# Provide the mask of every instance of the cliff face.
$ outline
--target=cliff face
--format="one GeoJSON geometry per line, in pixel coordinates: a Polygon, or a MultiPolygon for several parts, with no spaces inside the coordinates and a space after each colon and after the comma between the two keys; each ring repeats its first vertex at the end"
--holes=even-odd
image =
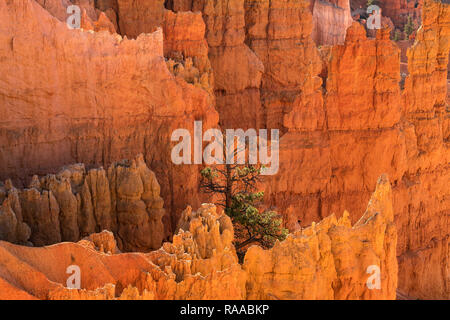
{"type": "MultiPolygon", "coordinates": [[[[315,42],[310,38],[313,32],[315,37],[322,39],[324,43],[334,43],[343,40],[350,16],[350,12],[344,3],[339,3],[343,8],[328,5],[327,9],[336,10],[337,14],[332,13],[335,20],[326,19],[319,21],[319,14],[324,18],[327,14],[321,10],[321,4],[314,5],[315,16],[311,16],[311,7],[309,1],[290,1],[280,0],[272,1],[264,0],[258,1],[246,0],[244,4],[245,12],[246,43],[257,56],[264,66],[261,83],[259,89],[263,117],[261,121],[265,128],[279,128],[283,134],[291,124],[286,123],[285,116],[290,113],[292,109],[300,106],[310,109],[316,109],[318,104],[323,103],[320,91],[321,79],[317,76],[321,69],[321,62],[317,51],[315,42]],[[331,29],[339,31],[333,36],[326,35],[331,29]],[[345,26],[341,26],[339,22],[344,22],[345,26]]],[[[237,119],[226,124],[233,127],[251,127],[252,122],[243,121],[243,119],[237,119]]],[[[257,103],[250,103],[247,108],[258,112],[259,107],[257,103]]]]}
{"type": "Polygon", "coordinates": [[[397,280],[392,275],[397,273],[397,265],[395,251],[397,235],[393,218],[393,211],[391,201],[391,189],[388,180],[384,175],[378,182],[376,191],[371,198],[366,212],[352,228],[347,211],[339,220],[333,215],[326,218],[319,223],[291,235],[283,243],[277,243],[272,250],[264,250],[255,246],[249,249],[245,257],[244,268],[248,273],[248,299],[268,299],[272,298],[305,299],[395,299],[396,295],[397,280]],[[381,267],[382,283],[380,290],[370,290],[365,282],[367,267],[377,265],[381,267]],[[293,251],[299,255],[292,256],[293,251]],[[373,233],[374,228],[380,231],[373,233]]]}
{"type": "MultiPolygon", "coordinates": [[[[246,1],[245,5],[246,11],[246,17],[247,43],[265,66],[260,89],[265,118],[265,128],[279,128],[282,132],[286,131],[286,126],[283,122],[283,117],[296,105],[310,106],[321,100],[320,91],[321,78],[317,77],[309,77],[310,74],[319,74],[321,67],[321,62],[315,44],[310,37],[312,29],[312,18],[307,1],[287,1],[283,0],[271,1],[246,1]]],[[[235,126],[240,124],[234,122],[235,126]]]]}
{"type": "Polygon", "coordinates": [[[352,227],[347,215],[338,220],[332,215],[321,222],[289,236],[283,243],[277,243],[272,250],[263,250],[255,245],[248,251],[243,266],[237,264],[237,257],[232,243],[234,235],[232,224],[227,216],[217,214],[215,206],[204,204],[196,213],[189,207],[185,210],[172,243],[165,243],[159,250],[148,253],[118,254],[112,234],[107,232],[96,234],[77,243],[64,243],[44,248],[27,248],[0,241],[0,299],[163,299],[323,299],[396,299],[397,267],[395,250],[397,237],[393,220],[391,189],[386,177],[382,177],[365,213],[358,223],[352,227]],[[69,265],[78,265],[81,273],[81,289],[69,289],[65,287],[68,276],[66,270],[69,265]],[[372,272],[367,271],[369,266],[378,266],[380,271],[380,286],[374,289],[370,279],[372,272]]]}
{"type": "Polygon", "coordinates": [[[182,12],[186,11],[201,12],[206,26],[206,38],[209,48],[209,58],[214,74],[215,81],[214,90],[216,101],[216,108],[220,115],[220,125],[231,128],[237,123],[246,128],[250,127],[255,128],[263,127],[263,112],[260,100],[260,92],[261,78],[264,67],[256,55],[245,43],[245,21],[244,0],[216,0],[212,1],[202,0],[174,0],[169,3],[168,8],[176,12],[182,12]]]}
{"type": "Polygon", "coordinates": [[[403,99],[405,116],[409,121],[405,131],[407,147],[407,158],[408,168],[403,177],[404,182],[394,194],[394,203],[399,229],[399,236],[400,287],[410,294],[421,298],[432,297],[450,299],[450,252],[449,248],[450,212],[449,182],[450,178],[450,115],[446,100],[447,88],[447,70],[450,47],[450,6],[432,1],[424,1],[423,24],[416,37],[416,43],[407,51],[409,76],[406,78],[403,99]]]}
{"type": "MultiPolygon", "coordinates": [[[[387,38],[387,33],[380,34],[379,39],[373,40],[366,39],[364,27],[355,22],[348,32],[345,44],[333,47],[325,59],[327,66],[327,76],[325,102],[319,100],[306,106],[298,105],[285,117],[284,121],[289,130],[280,140],[280,173],[268,179],[266,191],[273,204],[286,214],[287,223],[290,228],[294,228],[298,219],[307,224],[314,220],[319,220],[323,217],[322,212],[342,212],[347,207],[351,213],[363,210],[359,206],[362,201],[367,201],[369,196],[360,191],[370,188],[367,184],[383,171],[390,173],[394,181],[398,178],[392,168],[392,163],[402,165],[401,158],[397,155],[402,149],[397,146],[397,139],[394,126],[399,120],[401,111],[400,100],[400,91],[398,86],[399,74],[391,65],[399,64],[398,49],[387,38]],[[380,153],[387,155],[382,160],[375,156],[380,153]]],[[[307,76],[313,78],[314,74],[307,76]]]]}
{"type": "MultiPolygon", "coordinates": [[[[360,204],[368,200],[370,182],[383,172],[388,172],[394,183],[394,205],[399,233],[399,288],[411,296],[421,298],[439,298],[448,297],[449,191],[450,172],[449,165],[448,109],[445,102],[446,97],[448,53],[448,5],[425,1],[424,26],[408,56],[410,76],[406,79],[404,92],[399,90],[399,50],[389,39],[388,30],[379,32],[376,39],[366,39],[364,27],[355,24],[348,31],[345,44],[333,47],[328,55],[324,55],[327,66],[326,92],[323,107],[319,103],[316,109],[295,108],[284,119],[291,124],[288,131],[280,140],[280,173],[267,181],[266,195],[270,195],[270,203],[284,213],[289,227],[294,230],[298,225],[321,219],[324,212],[341,212],[347,208],[351,213],[361,211],[360,204]],[[425,268],[431,261],[435,261],[435,268],[425,268]],[[420,272],[414,272],[413,262],[418,264],[420,272]]],[[[351,215],[353,222],[356,217],[351,215]]]]}
{"type": "MultiPolygon", "coordinates": [[[[175,77],[169,72],[164,59],[163,33],[161,29],[149,34],[142,34],[134,41],[104,32],[95,33],[78,30],[69,30],[66,25],[55,18],[33,0],[0,2],[0,55],[2,60],[0,71],[4,75],[1,80],[0,99],[3,114],[0,132],[0,175],[2,179],[11,178],[16,182],[25,182],[34,174],[45,174],[64,165],[79,162],[89,165],[107,165],[123,158],[131,158],[142,152],[148,165],[153,168],[163,187],[162,193],[170,213],[173,209],[178,215],[187,202],[195,202],[198,195],[196,191],[197,173],[186,166],[175,166],[171,161],[170,137],[173,130],[180,128],[191,129],[195,120],[203,120],[203,128],[216,126],[218,115],[210,102],[210,95],[204,90],[188,83],[180,77],[175,77]]],[[[175,223],[178,218],[171,216],[169,220],[175,223]]]]}
{"type": "Polygon", "coordinates": [[[140,34],[153,32],[161,25],[164,18],[164,0],[154,0],[150,1],[134,0],[117,0],[117,14],[119,29],[122,35],[127,35],[128,37],[137,38],[140,34]]]}
{"type": "MultiPolygon", "coordinates": [[[[205,197],[198,192],[198,166],[175,166],[171,161],[170,136],[174,129],[184,128],[192,132],[193,120],[202,120],[204,129],[220,125],[224,128],[279,128],[283,135],[280,142],[280,172],[265,183],[267,204],[283,214],[288,227],[293,230],[320,220],[331,213],[349,210],[349,219],[354,222],[370,197],[371,189],[377,178],[386,171],[392,179],[395,222],[399,231],[399,288],[407,295],[419,298],[449,298],[449,242],[450,120],[447,102],[447,70],[449,51],[449,6],[431,0],[423,1],[423,26],[408,54],[408,76],[401,85],[399,51],[389,39],[388,31],[381,30],[374,39],[367,39],[363,27],[355,23],[349,28],[344,42],[342,25],[347,19],[348,0],[318,2],[316,14],[311,0],[175,0],[171,1],[117,0],[15,0],[0,2],[0,103],[2,114],[0,125],[0,179],[12,178],[16,186],[29,185],[32,175],[53,172],[64,165],[82,162],[88,167],[110,164],[123,158],[132,158],[141,153],[161,184],[161,196],[165,202],[164,230],[155,242],[143,236],[161,223],[145,222],[152,206],[144,188],[146,179],[133,174],[131,190],[114,190],[114,185],[128,184],[129,169],[113,166],[114,173],[128,178],[110,178],[109,172],[72,167],[69,177],[60,174],[32,181],[29,189],[21,191],[8,182],[0,188],[0,237],[16,243],[44,245],[64,240],[74,241],[107,227],[113,230],[120,247],[125,250],[145,250],[158,247],[163,237],[173,232],[186,205],[198,206],[205,197]],[[67,30],[65,8],[73,2],[81,6],[83,30],[67,30]],[[322,40],[340,44],[318,51],[314,42],[320,22],[324,27],[319,33],[322,40]],[[76,172],[80,183],[68,183],[76,172]]],[[[394,17],[406,1],[383,1],[385,15],[394,17]]],[[[270,253],[262,270],[252,271],[256,278],[269,274],[276,257],[270,253]]],[[[345,288],[342,292],[332,291],[335,297],[351,296],[345,288]]],[[[240,289],[230,289],[230,295],[245,296],[240,289]]],[[[327,286],[318,296],[333,296],[327,286]]],[[[295,292],[286,296],[307,297],[306,293],[295,292]]],[[[284,252],[291,242],[271,252],[284,252]]],[[[355,288],[357,297],[368,296],[355,288]]],[[[328,269],[316,260],[315,265],[321,268],[328,269]]],[[[284,296],[280,287],[275,296],[284,296]]],[[[101,292],[110,295],[109,286],[101,292]]]]}
{"type": "Polygon", "coordinates": [[[311,82],[304,74],[316,74],[320,72],[321,64],[315,45],[309,36],[312,29],[312,18],[308,1],[264,0],[238,0],[196,1],[174,0],[168,8],[178,12],[189,10],[202,12],[206,27],[206,37],[209,47],[209,58],[214,71],[216,107],[220,115],[220,124],[226,128],[277,128],[284,131],[283,116],[291,110],[294,104],[309,103],[313,100],[321,100],[317,96],[320,85],[320,78],[316,78],[311,82]]]}
{"type": "Polygon", "coordinates": [[[200,13],[185,12],[175,13],[166,9],[165,13],[163,27],[165,37],[164,40],[164,56],[168,59],[167,66],[172,73],[197,87],[201,88],[208,92],[211,102],[214,106],[215,101],[214,90],[214,76],[210,61],[208,57],[208,45],[205,36],[205,25],[200,13]]]}
{"type": "Polygon", "coordinates": [[[394,23],[397,28],[403,30],[409,16],[419,25],[421,20],[422,8],[424,0],[380,0],[379,3],[383,11],[383,15],[389,17],[394,23]]]}
{"type": "Polygon", "coordinates": [[[345,39],[346,31],[351,25],[353,21],[351,13],[349,0],[333,1],[312,0],[313,6],[313,31],[312,36],[317,45],[331,45],[342,44],[345,39]]]}
{"type": "Polygon", "coordinates": [[[86,30],[99,31],[107,31],[114,33],[118,31],[116,10],[115,12],[112,8],[104,8],[104,10],[100,10],[97,8],[94,0],[34,0],[55,17],[62,22],[66,22],[69,15],[67,13],[67,8],[72,5],[77,5],[81,10],[81,27],[86,30]]]}

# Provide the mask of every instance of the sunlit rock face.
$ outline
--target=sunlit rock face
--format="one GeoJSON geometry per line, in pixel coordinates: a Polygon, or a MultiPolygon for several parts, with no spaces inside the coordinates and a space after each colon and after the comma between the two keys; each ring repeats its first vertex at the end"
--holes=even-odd
{"type": "Polygon", "coordinates": [[[369,205],[365,213],[353,227],[346,211],[339,220],[333,215],[328,217],[317,224],[313,222],[311,227],[296,232],[291,235],[283,243],[277,243],[272,250],[263,250],[259,247],[251,247],[245,257],[244,268],[248,273],[248,299],[268,299],[272,298],[297,299],[395,299],[396,295],[397,281],[393,275],[397,273],[397,264],[395,250],[397,237],[391,198],[391,188],[386,176],[382,176],[378,182],[376,190],[369,201],[369,205]],[[383,266],[384,278],[382,284],[378,290],[371,290],[364,281],[367,277],[367,268],[374,265],[383,266]],[[295,251],[298,255],[292,256],[295,251]]]}
{"type": "Polygon", "coordinates": [[[279,0],[275,1],[245,1],[246,17],[246,41],[264,65],[264,71],[260,88],[261,100],[264,110],[266,127],[279,129],[282,133],[286,132],[288,126],[284,122],[284,116],[298,105],[316,105],[321,103],[320,87],[321,79],[315,76],[321,70],[321,63],[315,43],[310,37],[312,30],[312,17],[307,1],[290,1],[279,0]]]}
{"type": "Polygon", "coordinates": [[[118,253],[113,234],[105,231],[99,234],[93,234],[77,243],[64,243],[42,248],[23,247],[0,241],[0,299],[219,299],[395,299],[397,282],[396,233],[392,203],[392,193],[387,177],[383,176],[379,180],[375,191],[364,214],[353,227],[346,212],[339,220],[333,214],[320,222],[293,234],[270,250],[264,250],[257,246],[251,247],[245,257],[243,266],[239,264],[233,244],[234,232],[230,217],[217,213],[215,205],[204,204],[195,213],[189,206],[183,213],[172,242],[166,242],[160,249],[147,254],[142,253],[124,254],[118,253]],[[67,266],[78,266],[81,278],[79,289],[66,289],[67,266]],[[372,281],[373,273],[376,279],[372,281]]]}
{"type": "Polygon", "coordinates": [[[406,79],[402,98],[405,116],[407,120],[406,133],[408,170],[403,177],[403,183],[394,197],[394,205],[397,215],[397,224],[399,228],[399,260],[400,264],[399,281],[400,288],[411,295],[421,298],[450,298],[449,278],[450,274],[449,260],[450,200],[449,196],[450,168],[450,120],[447,100],[447,70],[450,47],[450,5],[427,0],[424,4],[422,16],[423,24],[416,37],[416,42],[408,52],[408,65],[409,75],[406,79]]]}
{"type": "Polygon", "coordinates": [[[314,103],[322,99],[318,95],[321,79],[310,79],[307,75],[320,72],[321,65],[315,44],[310,37],[312,30],[312,17],[308,1],[263,0],[197,1],[173,0],[169,8],[177,12],[190,11],[201,11],[206,25],[206,37],[209,47],[209,57],[214,72],[216,107],[220,115],[220,124],[226,128],[277,128],[284,132],[286,128],[283,122],[283,117],[302,97],[314,103]]]}
{"type": "MultiPolygon", "coordinates": [[[[383,17],[388,17],[393,23],[395,27],[403,31],[404,27],[407,22],[409,16],[413,20],[416,26],[420,26],[421,22],[423,3],[424,5],[424,0],[378,0],[376,3],[382,10],[383,17]]],[[[350,7],[353,14],[357,15],[363,13],[362,16],[367,16],[366,8],[367,8],[368,1],[364,0],[350,0],[350,7]]]]}
{"type": "Polygon", "coordinates": [[[75,242],[84,237],[103,230],[111,230],[116,236],[119,248],[124,251],[146,251],[159,248],[166,236],[162,220],[165,213],[160,195],[160,187],[153,172],[149,170],[141,155],[134,160],[114,163],[107,171],[102,168],[87,170],[83,164],[68,166],[55,175],[48,175],[41,178],[34,176],[28,188],[23,190],[18,190],[8,181],[0,186],[0,199],[3,204],[1,211],[2,231],[11,230],[0,238],[15,243],[41,246],[53,244],[63,241],[75,242]]]}
{"type": "Polygon", "coordinates": [[[315,0],[311,0],[312,4],[313,22],[313,32],[312,36],[317,45],[331,45],[342,44],[345,39],[346,31],[351,25],[353,21],[351,13],[349,0],[335,0],[329,1],[315,0]]]}
{"type": "MultiPolygon", "coordinates": [[[[201,12],[206,26],[206,38],[209,48],[208,54],[214,74],[214,92],[216,100],[216,108],[220,115],[220,125],[229,128],[233,128],[239,123],[239,127],[248,128],[259,128],[265,126],[264,111],[262,106],[260,93],[261,79],[264,67],[261,61],[245,42],[246,38],[246,12],[244,8],[244,0],[215,0],[211,1],[203,0],[173,0],[168,3],[167,8],[177,12],[201,12]]],[[[254,4],[259,5],[259,0],[254,4]]]]}
{"type": "MultiPolygon", "coordinates": [[[[194,120],[203,120],[203,128],[277,128],[281,131],[279,173],[264,182],[266,205],[275,207],[284,217],[286,226],[293,231],[336,213],[338,222],[343,211],[348,210],[348,220],[356,223],[367,202],[380,175],[387,173],[391,179],[394,216],[398,234],[398,290],[406,296],[416,298],[449,298],[449,241],[450,121],[448,105],[449,5],[432,0],[420,1],[418,7],[410,8],[414,1],[380,1],[384,15],[391,18],[397,28],[402,28],[407,15],[413,14],[424,23],[411,48],[400,51],[384,29],[368,38],[363,26],[349,20],[349,1],[227,0],[98,0],[16,0],[0,2],[0,111],[0,179],[5,182],[0,188],[0,238],[17,244],[41,246],[66,241],[76,242],[93,233],[110,229],[121,251],[149,251],[160,247],[162,241],[176,232],[187,205],[197,208],[210,198],[199,192],[199,166],[175,166],[171,160],[171,132],[182,127],[192,132],[194,120]],[[73,3],[82,9],[81,30],[69,30],[66,25],[67,9],[73,3]],[[123,163],[121,159],[134,159],[139,153],[144,155],[139,160],[123,163]],[[85,163],[79,168],[72,163],[85,163]]],[[[373,298],[373,291],[363,292],[362,273],[341,276],[336,265],[336,278],[328,274],[330,267],[310,259],[324,276],[323,283],[309,282],[315,293],[286,291],[281,277],[269,277],[279,256],[294,244],[292,239],[268,252],[262,269],[254,270],[256,263],[249,257],[243,269],[252,271],[251,280],[231,281],[226,297],[296,297],[373,298]],[[249,292],[240,288],[245,281],[257,281],[249,292]],[[258,290],[268,284],[281,283],[270,291],[258,290]]],[[[103,282],[76,293],[76,297],[94,297],[99,291],[104,297],[117,298],[116,289],[103,282]]],[[[217,297],[205,282],[188,280],[200,288],[197,297],[217,297]]],[[[129,280],[130,288],[117,290],[133,297],[143,296],[142,287],[129,280]]],[[[385,287],[382,297],[392,297],[391,285],[385,287]]],[[[0,284],[12,292],[11,282],[0,280],[0,284]]],[[[184,297],[188,285],[177,294],[169,297],[184,297]]],[[[300,277],[310,277],[312,273],[303,268],[300,277]]],[[[356,4],[366,5],[367,1],[351,1],[352,10],[356,4]]],[[[103,247],[112,248],[111,241],[105,241],[103,247]]],[[[349,265],[359,265],[361,261],[352,260],[349,265]]],[[[101,243],[103,235],[91,241],[101,243]]],[[[58,297],[71,294],[63,290],[58,297]]],[[[151,297],[166,297],[160,292],[151,297]]]]}
{"type": "Polygon", "coordinates": [[[398,169],[405,168],[404,148],[397,125],[401,117],[401,99],[399,85],[399,50],[389,39],[388,31],[382,32],[377,39],[367,39],[364,27],[356,22],[348,30],[345,44],[332,47],[329,53],[325,55],[324,60],[327,65],[327,75],[325,87],[324,100],[319,99],[316,104],[297,104],[283,120],[289,130],[280,140],[280,170],[278,174],[267,178],[266,191],[272,204],[285,214],[288,227],[294,230],[298,221],[305,225],[324,217],[323,212],[341,212],[348,209],[354,222],[357,218],[351,213],[361,211],[363,201],[368,201],[370,194],[369,181],[375,181],[382,172],[388,172],[394,182],[399,178],[398,169]],[[380,153],[385,155],[379,158],[380,153]]]}
{"type": "Polygon", "coordinates": [[[170,138],[173,131],[179,128],[191,129],[195,120],[202,120],[204,129],[217,125],[218,115],[211,103],[211,97],[205,90],[171,74],[165,62],[162,29],[141,35],[136,40],[128,40],[116,34],[68,29],[65,22],[61,22],[33,0],[0,2],[1,57],[0,70],[3,74],[0,92],[0,102],[3,112],[0,139],[0,175],[1,179],[12,178],[16,184],[27,184],[33,174],[44,174],[57,171],[60,166],[81,162],[90,165],[109,166],[112,162],[125,158],[132,158],[142,152],[146,162],[154,171],[162,186],[162,193],[168,209],[167,225],[175,224],[189,197],[194,205],[198,202],[197,182],[198,170],[188,166],[176,166],[172,163],[170,138]]]}
{"type": "Polygon", "coordinates": [[[270,178],[267,184],[266,195],[270,195],[271,203],[284,213],[289,227],[295,229],[298,222],[307,224],[324,216],[323,212],[341,212],[346,208],[351,213],[361,211],[360,205],[369,199],[369,183],[383,172],[388,172],[394,184],[394,205],[399,233],[399,287],[411,296],[421,298],[448,297],[449,187],[450,176],[449,165],[449,115],[446,100],[448,54],[449,50],[448,5],[426,0],[424,7],[424,23],[415,43],[408,53],[408,63],[409,75],[406,79],[403,92],[399,87],[399,51],[386,31],[379,32],[376,39],[367,39],[364,28],[357,24],[348,29],[345,44],[334,46],[325,58],[327,74],[323,108],[309,109],[295,109],[284,119],[293,125],[280,141],[280,174],[270,178]],[[413,271],[414,267],[423,264],[418,273],[413,271]],[[424,267],[435,260],[434,268],[424,267]]]}
{"type": "Polygon", "coordinates": [[[403,29],[404,25],[407,23],[408,17],[411,17],[414,21],[420,25],[424,0],[380,0],[379,2],[380,6],[383,10],[383,15],[390,17],[394,23],[397,28],[403,29]]]}

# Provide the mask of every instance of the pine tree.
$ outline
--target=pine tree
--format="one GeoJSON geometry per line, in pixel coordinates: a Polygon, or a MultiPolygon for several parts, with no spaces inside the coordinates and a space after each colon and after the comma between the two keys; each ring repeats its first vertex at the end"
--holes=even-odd
{"type": "Polygon", "coordinates": [[[397,42],[398,41],[401,39],[401,31],[397,29],[395,32],[393,40],[397,42]]]}
{"type": "MultiPolygon", "coordinates": [[[[234,225],[243,231],[244,236],[242,240],[235,240],[235,245],[237,252],[252,243],[258,243],[267,248],[272,247],[276,240],[284,240],[288,234],[288,230],[282,227],[282,219],[276,212],[269,210],[260,211],[257,207],[260,205],[264,196],[264,192],[255,192],[256,185],[260,178],[261,171],[263,167],[256,165],[237,165],[225,164],[223,168],[215,167],[206,167],[201,172],[202,180],[200,186],[205,193],[219,194],[222,198],[218,204],[224,208],[224,212],[230,217],[234,225]]],[[[239,255],[243,256],[242,251],[239,255]]]]}
{"type": "Polygon", "coordinates": [[[404,32],[407,38],[408,39],[415,30],[415,26],[413,20],[411,16],[408,16],[407,21],[404,28],[404,32]]]}

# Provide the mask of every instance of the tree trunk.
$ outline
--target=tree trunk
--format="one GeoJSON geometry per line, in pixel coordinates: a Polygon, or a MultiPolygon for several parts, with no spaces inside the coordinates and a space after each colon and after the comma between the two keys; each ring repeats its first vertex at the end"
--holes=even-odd
{"type": "Polygon", "coordinates": [[[232,173],[231,166],[228,164],[226,164],[226,195],[225,193],[226,201],[226,209],[231,209],[232,203],[232,176],[231,178],[232,173]]]}

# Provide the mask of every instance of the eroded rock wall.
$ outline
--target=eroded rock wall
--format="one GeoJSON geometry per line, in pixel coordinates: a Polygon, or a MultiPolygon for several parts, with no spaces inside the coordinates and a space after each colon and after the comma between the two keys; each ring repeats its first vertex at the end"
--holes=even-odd
{"type": "MultiPolygon", "coordinates": [[[[227,128],[276,128],[284,132],[288,129],[283,118],[296,105],[311,105],[321,103],[320,85],[322,80],[317,76],[322,68],[315,42],[311,38],[314,23],[309,1],[304,0],[294,1],[279,0],[273,1],[264,0],[196,1],[175,0],[167,7],[177,12],[189,10],[202,12],[206,27],[206,37],[209,47],[209,55],[215,79],[216,108],[220,115],[220,124],[227,128]]],[[[346,29],[351,22],[349,3],[344,1],[326,7],[344,13],[329,24],[323,22],[327,30],[338,30],[339,35],[323,36],[333,43],[343,41],[346,29]],[[339,25],[344,21],[345,27],[339,25]]]]}
{"type": "MultiPolygon", "coordinates": [[[[199,204],[198,167],[174,166],[170,160],[170,135],[174,128],[192,129],[193,120],[203,120],[204,128],[218,124],[218,116],[213,107],[216,98],[222,126],[235,128],[258,127],[280,128],[284,134],[280,147],[280,173],[268,181],[266,193],[268,203],[284,214],[288,226],[293,230],[319,220],[332,212],[350,211],[350,220],[355,221],[370,197],[371,187],[381,173],[388,172],[393,182],[395,220],[399,230],[400,287],[409,296],[421,298],[448,297],[449,171],[449,112],[446,103],[448,50],[448,5],[425,0],[423,10],[424,26],[408,56],[410,76],[406,79],[403,94],[399,88],[399,52],[388,38],[387,30],[380,32],[375,39],[367,39],[360,25],[351,26],[345,43],[329,49],[322,61],[311,37],[313,27],[310,1],[176,0],[165,3],[178,14],[165,10],[158,1],[148,4],[152,9],[139,11],[140,1],[122,1],[122,19],[113,18],[119,11],[119,1],[97,1],[97,8],[103,11],[118,32],[137,39],[129,41],[117,35],[67,30],[62,10],[68,1],[40,1],[59,21],[31,0],[0,2],[0,73],[0,104],[4,110],[0,131],[0,178],[12,177],[14,181],[23,183],[35,173],[44,174],[66,164],[81,162],[91,165],[107,165],[119,159],[142,153],[161,183],[161,192],[170,213],[166,218],[166,232],[175,226],[186,203],[199,204]],[[161,24],[168,43],[163,43],[163,31],[137,36],[139,32],[151,32],[161,24]],[[201,25],[200,14],[185,12],[190,10],[201,12],[205,25],[201,25]],[[117,25],[122,20],[123,30],[117,25]]],[[[59,223],[74,225],[73,217],[64,213],[71,210],[73,199],[64,205],[62,217],[55,211],[56,194],[30,192],[23,201],[40,204],[34,209],[18,213],[18,200],[11,199],[0,223],[9,226],[3,237],[27,244],[29,231],[22,217],[31,221],[39,210],[46,212],[46,220],[33,222],[34,227],[55,229],[59,223]]],[[[59,234],[52,231],[38,241],[60,242],[59,237],[76,238],[76,231],[71,227],[59,234]]],[[[78,1],[84,9],[83,18],[94,20],[100,17],[97,10],[92,11],[92,1],[78,1]]]]}
{"type": "Polygon", "coordinates": [[[450,5],[428,0],[424,4],[422,28],[418,31],[415,44],[407,51],[409,75],[406,79],[403,94],[404,115],[408,120],[404,130],[407,146],[407,160],[408,166],[403,176],[403,182],[394,194],[394,204],[399,232],[399,286],[409,295],[421,298],[450,298],[450,251],[449,247],[450,213],[450,132],[449,128],[450,111],[446,100],[447,90],[447,70],[450,47],[450,5]]]}
{"type": "Polygon", "coordinates": [[[351,26],[353,19],[351,13],[349,0],[335,1],[312,0],[313,6],[312,12],[313,14],[313,31],[312,36],[317,45],[332,45],[341,44],[344,42],[347,28],[351,26]]]}
{"type": "Polygon", "coordinates": [[[321,80],[318,76],[321,69],[321,61],[315,43],[311,38],[312,26],[312,16],[307,1],[290,1],[282,0],[270,1],[266,0],[256,1],[247,0],[245,3],[246,13],[247,44],[264,64],[264,73],[262,77],[261,92],[261,99],[264,110],[266,128],[273,128],[280,129],[283,134],[289,125],[284,122],[283,117],[297,105],[314,108],[316,104],[321,104],[322,99],[320,90],[321,80]]]}
{"type": "Polygon", "coordinates": [[[388,16],[394,23],[397,28],[403,30],[405,24],[407,23],[408,17],[411,17],[417,26],[420,25],[424,0],[379,0],[379,4],[383,11],[383,15],[388,16]]]}
{"type": "Polygon", "coordinates": [[[4,75],[0,80],[0,103],[3,115],[0,127],[0,179],[12,178],[16,185],[27,184],[33,174],[45,174],[56,170],[64,165],[81,162],[88,166],[99,165],[107,166],[113,162],[125,158],[132,158],[142,152],[147,163],[155,172],[162,186],[162,192],[169,214],[166,225],[175,224],[188,199],[194,204],[199,195],[197,191],[198,171],[196,167],[176,166],[172,163],[170,136],[175,129],[184,128],[192,131],[194,120],[202,120],[204,129],[217,125],[218,115],[211,103],[211,98],[207,91],[171,74],[167,67],[164,56],[163,32],[161,28],[150,34],[143,34],[134,40],[127,40],[116,34],[68,29],[65,22],[59,21],[33,0],[0,2],[0,72],[4,75]]]}
{"type": "MultiPolygon", "coordinates": [[[[304,105],[299,103],[283,119],[289,131],[280,139],[280,172],[276,175],[268,178],[266,193],[281,212],[285,212],[288,226],[294,228],[298,220],[307,224],[314,220],[319,220],[323,217],[321,212],[341,212],[347,208],[350,212],[363,210],[357,207],[369,198],[360,190],[370,190],[369,180],[376,180],[378,171],[387,172],[396,180],[397,176],[392,168],[392,160],[402,164],[401,158],[397,155],[402,149],[389,147],[391,141],[395,144],[398,139],[395,126],[399,120],[401,113],[399,81],[399,70],[392,69],[392,65],[399,65],[399,51],[384,32],[378,39],[370,40],[366,38],[365,30],[363,26],[356,22],[348,31],[345,44],[333,47],[325,59],[328,66],[325,99],[321,100],[322,96],[320,90],[315,103],[304,105]],[[390,151],[390,156],[380,159],[375,155],[390,151]],[[380,54],[380,59],[374,58],[380,54]]],[[[309,78],[317,77],[311,72],[309,78]]]]}
{"type": "Polygon", "coordinates": [[[396,299],[397,265],[395,250],[397,237],[393,217],[391,187],[386,177],[382,177],[364,215],[353,228],[346,214],[339,220],[333,215],[321,222],[289,236],[287,240],[266,251],[256,246],[251,247],[246,255],[243,266],[239,265],[233,245],[234,232],[230,218],[217,213],[214,205],[204,204],[195,212],[189,207],[184,211],[172,243],[165,243],[159,250],[148,253],[118,254],[112,233],[95,234],[77,243],[64,243],[44,248],[27,248],[0,241],[0,298],[39,299],[269,299],[396,299]],[[66,268],[77,264],[81,273],[81,289],[69,289],[65,287],[67,278],[66,268]],[[368,280],[372,273],[367,268],[374,265],[380,269],[380,287],[369,289],[377,283],[368,280]]]}
{"type": "Polygon", "coordinates": [[[81,26],[84,30],[101,31],[108,31],[111,33],[116,33],[118,29],[116,11],[109,7],[101,6],[102,10],[98,9],[94,0],[34,0],[38,3],[52,15],[62,22],[66,22],[68,19],[74,12],[68,12],[69,6],[75,5],[79,7],[81,11],[81,26]]]}
{"type": "Polygon", "coordinates": [[[143,33],[151,33],[161,26],[164,19],[164,0],[153,0],[149,1],[145,0],[117,0],[117,16],[120,33],[132,38],[136,38],[143,33]]]}
{"type": "Polygon", "coordinates": [[[175,12],[166,9],[163,23],[164,39],[164,54],[167,59],[168,68],[174,75],[179,76],[187,82],[203,89],[208,92],[211,99],[211,104],[215,106],[214,85],[214,75],[208,55],[208,45],[205,36],[205,25],[203,21],[201,13],[183,12],[173,13],[175,12]]]}
{"type": "Polygon", "coordinates": [[[323,212],[341,212],[348,209],[353,222],[357,218],[351,213],[361,211],[360,205],[369,199],[370,185],[382,172],[388,172],[394,184],[394,205],[399,233],[399,287],[409,296],[420,298],[448,298],[448,263],[449,205],[449,166],[448,121],[449,113],[446,100],[448,53],[448,5],[426,0],[424,4],[424,25],[417,38],[417,42],[408,54],[410,76],[406,78],[404,91],[400,91],[400,60],[398,48],[389,39],[388,30],[379,31],[376,39],[367,39],[364,27],[355,23],[348,31],[345,44],[333,47],[329,54],[323,54],[327,72],[323,109],[319,103],[316,108],[294,108],[285,118],[285,123],[289,124],[289,130],[280,140],[280,174],[268,179],[266,193],[270,198],[270,203],[285,215],[288,227],[294,230],[300,225],[323,218],[323,212]],[[433,268],[426,268],[432,261],[436,262],[433,268]],[[414,273],[414,263],[418,263],[418,271],[414,273]]]}
{"type": "Polygon", "coordinates": [[[214,90],[216,101],[216,108],[220,115],[220,124],[227,128],[234,128],[238,122],[240,127],[247,128],[257,128],[264,127],[264,114],[260,100],[260,93],[261,77],[264,70],[264,66],[255,54],[245,43],[245,19],[244,0],[215,0],[211,1],[203,0],[173,0],[168,7],[176,12],[184,11],[201,12],[206,26],[206,37],[209,47],[209,57],[214,74],[215,81],[214,90]]]}
{"type": "Polygon", "coordinates": [[[34,176],[28,189],[20,190],[13,187],[10,180],[0,186],[0,200],[2,204],[0,215],[2,239],[13,243],[41,246],[53,244],[63,241],[76,242],[82,238],[103,230],[109,230],[114,233],[119,243],[119,248],[124,251],[147,251],[159,248],[167,235],[162,220],[165,212],[160,194],[160,186],[154,174],[146,165],[141,155],[134,160],[114,163],[107,171],[102,168],[87,170],[82,164],[68,166],[55,175],[49,175],[39,178],[34,176]]]}

